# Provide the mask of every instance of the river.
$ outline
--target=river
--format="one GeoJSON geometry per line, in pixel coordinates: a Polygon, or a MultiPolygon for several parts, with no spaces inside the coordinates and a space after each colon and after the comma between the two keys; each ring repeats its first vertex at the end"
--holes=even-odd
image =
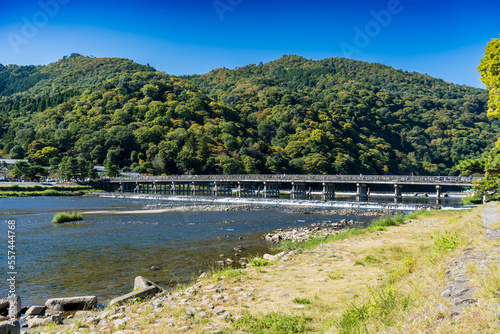
{"type": "MultiPolygon", "coordinates": [[[[83,295],[96,295],[101,303],[132,290],[134,277],[141,275],[167,287],[180,283],[187,283],[202,272],[214,267],[216,260],[256,256],[268,251],[272,245],[261,238],[264,234],[277,228],[307,226],[313,223],[349,219],[364,222],[370,222],[375,217],[333,214],[329,215],[292,211],[282,206],[267,207],[252,206],[252,210],[224,211],[226,210],[152,213],[139,212],[129,213],[158,205],[185,206],[193,203],[147,199],[82,197],[0,198],[1,243],[0,262],[7,278],[7,221],[15,220],[16,286],[16,292],[21,296],[23,305],[41,305],[49,298],[83,295]],[[74,211],[95,213],[84,215],[83,221],[55,225],[50,221],[56,212],[74,211]],[[243,252],[239,253],[233,250],[238,246],[243,246],[243,252]]],[[[2,296],[7,295],[7,284],[2,284],[2,296]]]]}

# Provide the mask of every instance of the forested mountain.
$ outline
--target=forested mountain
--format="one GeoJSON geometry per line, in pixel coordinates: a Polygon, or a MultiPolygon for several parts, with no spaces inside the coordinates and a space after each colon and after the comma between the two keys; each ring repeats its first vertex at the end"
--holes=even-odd
{"type": "Polygon", "coordinates": [[[236,109],[245,121],[257,130],[257,137],[270,145],[266,162],[268,166],[277,166],[281,169],[310,173],[394,173],[447,174],[452,173],[452,167],[467,156],[477,156],[487,147],[491,147],[499,133],[498,120],[492,121],[486,117],[487,90],[455,85],[426,75],[396,70],[388,66],[340,58],[332,58],[319,61],[314,61],[291,55],[266,64],[250,65],[235,70],[219,69],[202,76],[192,76],[186,77],[210,96],[236,109]]]}
{"type": "Polygon", "coordinates": [[[269,64],[251,65],[234,70],[219,69],[202,76],[175,77],[125,59],[115,58],[92,58],[74,54],[46,66],[0,66],[0,156],[27,159],[34,164],[56,165],[65,155],[138,172],[159,174],[198,173],[391,173],[440,174],[452,173],[452,167],[463,159],[476,156],[494,143],[500,130],[498,121],[490,121],[486,116],[487,91],[455,85],[424,75],[396,70],[391,67],[339,58],[314,61],[295,56],[286,56],[269,64]]]}

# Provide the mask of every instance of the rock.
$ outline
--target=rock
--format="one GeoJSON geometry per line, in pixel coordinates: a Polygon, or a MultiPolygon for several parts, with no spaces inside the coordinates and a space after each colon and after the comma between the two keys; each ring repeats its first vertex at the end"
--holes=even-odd
{"type": "Polygon", "coordinates": [[[219,300],[225,298],[220,294],[216,294],[211,297],[215,300],[219,300]]]}
{"type": "Polygon", "coordinates": [[[191,327],[189,326],[184,326],[179,328],[178,327],[177,331],[187,331],[191,330],[191,327]]]}
{"type": "Polygon", "coordinates": [[[3,298],[5,299],[0,299],[0,313],[4,315],[6,315],[8,314],[9,302],[8,298],[3,298]]]}
{"type": "Polygon", "coordinates": [[[86,310],[91,309],[96,306],[98,301],[96,296],[81,296],[77,297],[63,298],[58,298],[50,299],[46,301],[45,306],[49,309],[57,311],[63,311],[86,310]]]}
{"type": "Polygon", "coordinates": [[[0,314],[5,315],[11,316],[10,312],[14,313],[16,313],[11,315],[16,317],[20,315],[21,311],[21,300],[20,296],[16,295],[12,295],[6,298],[0,299],[0,314]]]}
{"type": "Polygon", "coordinates": [[[95,312],[89,311],[78,311],[74,314],[74,318],[86,318],[91,316],[95,316],[96,315],[95,312]]]}
{"type": "Polygon", "coordinates": [[[194,316],[196,313],[196,309],[192,306],[190,306],[185,309],[186,313],[190,315],[190,316],[194,316]]]}
{"type": "Polygon", "coordinates": [[[227,265],[228,264],[232,264],[234,261],[232,259],[228,258],[226,260],[227,265]]]}
{"type": "Polygon", "coordinates": [[[45,319],[41,318],[33,318],[27,321],[27,323],[29,328],[34,328],[40,326],[42,326],[45,319]]]}
{"type": "Polygon", "coordinates": [[[267,254],[265,254],[263,255],[263,259],[265,259],[269,261],[273,261],[277,260],[285,254],[286,253],[282,252],[275,255],[267,254]]]}
{"type": "Polygon", "coordinates": [[[126,325],[127,321],[124,319],[115,319],[117,320],[113,320],[113,324],[115,328],[118,328],[122,326],[126,325]]]}
{"type": "Polygon", "coordinates": [[[0,334],[20,334],[20,325],[19,321],[9,321],[11,320],[7,321],[0,322],[0,334]]]}
{"type": "Polygon", "coordinates": [[[154,296],[155,295],[159,292],[158,288],[155,286],[151,286],[147,288],[146,288],[123,295],[115,298],[111,300],[109,305],[111,306],[117,304],[115,305],[120,305],[128,301],[129,300],[136,298],[141,298],[141,299],[154,296]]]}
{"type": "Polygon", "coordinates": [[[196,295],[198,290],[194,287],[190,287],[188,288],[184,291],[185,295],[190,296],[196,295]]]}
{"type": "Polygon", "coordinates": [[[58,315],[52,315],[46,318],[34,318],[27,321],[29,328],[32,328],[40,326],[44,326],[52,323],[55,324],[61,324],[63,323],[62,318],[58,315]]]}
{"type": "Polygon", "coordinates": [[[42,314],[45,310],[46,307],[44,306],[33,305],[25,312],[25,316],[29,316],[38,315],[42,314]]]}
{"type": "Polygon", "coordinates": [[[163,292],[165,291],[162,287],[147,279],[141,276],[137,276],[134,280],[134,290],[138,290],[150,287],[151,286],[155,286],[158,290],[159,292],[163,292]]]}

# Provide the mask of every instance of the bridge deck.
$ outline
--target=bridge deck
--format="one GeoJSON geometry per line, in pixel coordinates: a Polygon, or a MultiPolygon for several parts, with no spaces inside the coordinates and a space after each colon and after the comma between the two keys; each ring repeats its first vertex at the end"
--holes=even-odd
{"type": "Polygon", "coordinates": [[[149,183],[156,182],[160,183],[177,182],[195,182],[206,183],[219,182],[223,183],[236,182],[253,182],[262,183],[266,182],[273,183],[318,183],[349,184],[387,184],[410,185],[431,185],[469,187],[474,185],[474,181],[481,181],[483,178],[461,177],[437,176],[415,176],[393,175],[297,175],[275,174],[269,174],[267,175],[182,175],[160,176],[150,176],[137,178],[127,177],[119,177],[106,179],[107,182],[114,183],[149,183]]]}

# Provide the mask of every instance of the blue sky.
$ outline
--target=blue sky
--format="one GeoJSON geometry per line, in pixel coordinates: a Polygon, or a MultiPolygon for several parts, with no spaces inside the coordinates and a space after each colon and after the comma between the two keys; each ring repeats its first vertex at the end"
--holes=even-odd
{"type": "Polygon", "coordinates": [[[275,60],[285,54],[297,54],[314,60],[332,57],[344,57],[386,64],[399,69],[424,73],[455,83],[484,88],[476,69],[484,52],[484,47],[490,39],[500,37],[500,0],[475,1],[379,0],[281,1],[239,0],[117,1],[45,0],[10,1],[0,0],[0,64],[48,64],[74,52],[99,57],[124,57],[143,64],[148,63],[159,70],[172,74],[202,74],[219,67],[231,68],[275,60]]]}

